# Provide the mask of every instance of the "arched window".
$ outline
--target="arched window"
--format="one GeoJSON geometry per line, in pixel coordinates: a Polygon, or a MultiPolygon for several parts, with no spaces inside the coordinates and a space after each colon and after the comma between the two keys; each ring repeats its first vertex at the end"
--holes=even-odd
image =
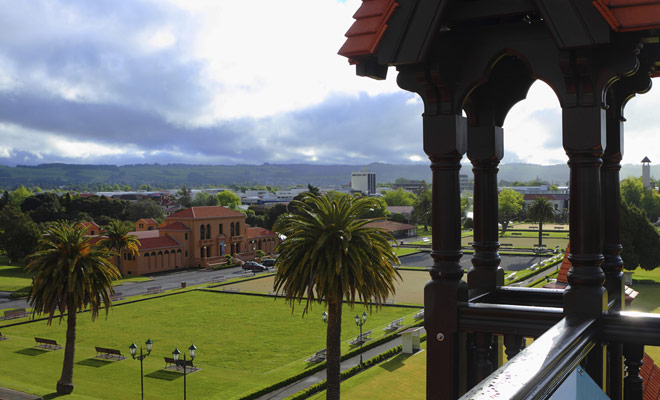
{"type": "Polygon", "coordinates": [[[210,224],[207,224],[206,227],[206,239],[211,239],[211,231],[210,224]]]}
{"type": "Polygon", "coordinates": [[[233,221],[230,225],[230,236],[232,236],[233,238],[234,234],[234,224],[233,221]]]}
{"type": "Polygon", "coordinates": [[[205,229],[204,225],[201,225],[200,228],[200,240],[203,240],[205,237],[205,229]]]}
{"type": "Polygon", "coordinates": [[[177,253],[181,253],[181,249],[179,249],[178,248],[177,253]]]}
{"type": "Polygon", "coordinates": [[[260,239],[258,242],[258,250],[261,250],[262,248],[262,242],[260,239]]]}
{"type": "Polygon", "coordinates": [[[163,254],[161,250],[160,252],[159,250],[158,255],[162,255],[163,254]]]}
{"type": "Polygon", "coordinates": [[[241,235],[240,226],[239,222],[236,222],[236,236],[240,236],[241,235]]]}
{"type": "Polygon", "coordinates": [[[153,252],[152,251],[151,256],[156,256],[156,254],[157,253],[153,252]]]}
{"type": "Polygon", "coordinates": [[[150,254],[146,253],[145,252],[144,257],[149,257],[149,255],[150,254]]]}
{"type": "Polygon", "coordinates": [[[167,249],[164,253],[165,255],[169,255],[169,251],[167,249]]]}

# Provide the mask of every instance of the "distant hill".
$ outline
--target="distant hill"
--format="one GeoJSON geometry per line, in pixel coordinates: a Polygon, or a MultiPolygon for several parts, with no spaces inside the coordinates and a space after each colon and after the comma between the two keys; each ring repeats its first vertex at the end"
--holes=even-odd
{"type": "MultiPolygon", "coordinates": [[[[165,187],[238,184],[243,185],[276,185],[285,187],[310,183],[317,186],[350,184],[350,173],[365,168],[377,175],[377,182],[393,182],[398,178],[431,181],[431,171],[428,164],[401,165],[381,163],[373,163],[365,166],[353,165],[275,164],[251,165],[226,165],[148,164],[117,166],[107,165],[44,164],[36,166],[0,166],[0,186],[10,190],[20,185],[48,188],[72,185],[111,184],[126,184],[136,187],[142,184],[147,184],[157,187],[165,187]]],[[[529,181],[537,178],[559,185],[565,185],[569,179],[569,170],[566,164],[561,164],[545,166],[533,164],[501,164],[499,168],[498,180],[517,181],[529,181]]],[[[641,176],[641,165],[623,165],[621,172],[622,179],[629,176],[641,176]]],[[[467,174],[472,178],[471,164],[463,164],[460,173],[467,174]]],[[[660,178],[660,165],[652,166],[651,175],[660,178]]]]}

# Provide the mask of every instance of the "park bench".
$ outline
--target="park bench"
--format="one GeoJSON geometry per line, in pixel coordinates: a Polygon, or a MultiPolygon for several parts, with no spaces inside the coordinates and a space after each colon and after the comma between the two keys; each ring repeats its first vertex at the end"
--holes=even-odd
{"type": "Polygon", "coordinates": [[[402,327],[403,322],[403,318],[396,319],[398,320],[393,321],[389,324],[382,330],[389,331],[393,331],[398,329],[402,327]]]}
{"type": "Polygon", "coordinates": [[[538,229],[538,226],[530,226],[527,228],[532,229],[538,229]]]}
{"type": "Polygon", "coordinates": [[[115,357],[118,359],[116,360],[122,360],[126,358],[122,355],[120,350],[105,348],[96,346],[95,348],[97,353],[96,357],[102,357],[108,359],[115,357]]]}
{"type": "MultiPolygon", "coordinates": [[[[178,370],[183,368],[182,364],[184,363],[183,359],[178,361],[178,362],[171,357],[164,357],[165,362],[166,364],[165,369],[174,369],[178,370]]],[[[185,360],[185,364],[187,370],[191,370],[189,371],[191,372],[197,369],[193,365],[193,360],[185,360]]]]}
{"type": "Polygon", "coordinates": [[[424,309],[421,310],[415,314],[413,318],[416,320],[423,319],[424,317],[424,309]]]}
{"type": "Polygon", "coordinates": [[[557,230],[563,230],[566,228],[562,226],[555,226],[554,229],[557,230]]]}
{"type": "Polygon", "coordinates": [[[372,339],[370,338],[372,331],[370,330],[368,331],[363,333],[359,335],[348,343],[353,344],[351,345],[360,344],[372,339]]]}
{"type": "Polygon", "coordinates": [[[500,247],[505,248],[513,248],[513,244],[511,243],[500,243],[500,247]]]}
{"type": "Polygon", "coordinates": [[[34,346],[46,349],[48,349],[57,350],[62,348],[55,340],[42,338],[35,337],[35,342],[38,343],[34,346]]]}
{"type": "Polygon", "coordinates": [[[520,236],[523,234],[520,232],[511,232],[511,234],[510,232],[511,236],[520,236]]]}
{"type": "Polygon", "coordinates": [[[24,309],[26,308],[19,308],[17,309],[16,309],[4,311],[4,320],[11,319],[25,317],[26,317],[30,314],[24,309]]]}
{"type": "Polygon", "coordinates": [[[226,278],[223,276],[217,276],[212,279],[212,283],[220,283],[226,281],[226,278]]]}
{"type": "Polygon", "coordinates": [[[122,292],[118,292],[111,295],[111,301],[117,301],[125,299],[122,292]]]}
{"type": "Polygon", "coordinates": [[[147,288],[147,294],[155,294],[162,293],[162,287],[160,286],[153,286],[155,287],[151,287],[147,288]]]}
{"type": "Polygon", "coordinates": [[[322,349],[322,350],[317,351],[313,356],[308,359],[305,360],[308,362],[316,362],[321,361],[326,359],[326,349],[322,349]]]}

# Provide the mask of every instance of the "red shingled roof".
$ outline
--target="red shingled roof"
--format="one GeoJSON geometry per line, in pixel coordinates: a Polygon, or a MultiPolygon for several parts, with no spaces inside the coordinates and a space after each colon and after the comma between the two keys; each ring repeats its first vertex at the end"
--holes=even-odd
{"type": "Polygon", "coordinates": [[[192,207],[177,212],[166,218],[167,219],[176,219],[180,218],[189,219],[203,218],[226,217],[239,217],[244,215],[241,213],[222,206],[201,206],[199,207],[192,207]]]}
{"type": "Polygon", "coordinates": [[[353,64],[358,62],[352,57],[359,56],[376,54],[376,50],[381,38],[388,27],[387,23],[391,15],[398,5],[396,0],[363,0],[362,4],[353,16],[356,21],[352,25],[345,35],[347,39],[339,51],[338,54],[349,58],[349,62],[353,64]]]}
{"type": "Polygon", "coordinates": [[[592,4],[598,9],[613,30],[618,32],[635,31],[660,28],[660,0],[594,0],[592,4]]]}
{"type": "Polygon", "coordinates": [[[190,231],[190,228],[186,225],[180,222],[175,222],[159,228],[159,230],[168,231],[190,231]]]}
{"type": "Polygon", "coordinates": [[[160,236],[160,237],[140,239],[139,251],[142,251],[155,249],[177,247],[183,247],[183,245],[173,238],[168,236],[160,236]]]}
{"type": "Polygon", "coordinates": [[[274,236],[277,235],[273,232],[264,228],[258,227],[248,227],[248,238],[252,238],[265,237],[274,236]]]}
{"type": "Polygon", "coordinates": [[[653,359],[645,352],[643,359],[643,363],[640,371],[640,375],[643,380],[643,400],[660,400],[660,368],[656,365],[654,363],[653,359]]]}

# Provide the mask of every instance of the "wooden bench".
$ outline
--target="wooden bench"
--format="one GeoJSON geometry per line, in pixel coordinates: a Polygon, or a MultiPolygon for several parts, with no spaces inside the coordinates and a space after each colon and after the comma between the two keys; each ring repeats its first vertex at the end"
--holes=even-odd
{"type": "Polygon", "coordinates": [[[4,320],[11,319],[25,317],[26,317],[30,314],[24,309],[26,308],[19,308],[17,309],[16,309],[4,311],[4,320]]]}
{"type": "Polygon", "coordinates": [[[40,348],[56,350],[61,349],[62,347],[58,345],[58,343],[54,340],[42,338],[35,337],[35,342],[38,343],[34,346],[36,347],[40,347],[40,348]]]}
{"type": "Polygon", "coordinates": [[[511,232],[511,234],[510,232],[511,236],[520,236],[523,234],[520,232],[511,232]]]}
{"type": "Polygon", "coordinates": [[[421,310],[415,314],[413,318],[416,320],[423,319],[424,317],[424,309],[421,310]]]}
{"type": "Polygon", "coordinates": [[[155,294],[162,293],[162,287],[160,286],[153,286],[155,287],[151,287],[147,288],[147,294],[155,294]]]}
{"type": "Polygon", "coordinates": [[[122,292],[118,292],[111,295],[111,301],[117,301],[125,299],[122,292]]]}
{"type": "Polygon", "coordinates": [[[384,328],[382,329],[384,330],[390,332],[388,331],[393,331],[398,329],[402,327],[403,322],[403,318],[400,318],[394,321],[393,321],[384,328]]]}
{"type": "Polygon", "coordinates": [[[503,248],[513,248],[513,244],[511,243],[500,243],[500,247],[503,248]]]}
{"type": "MultiPolygon", "coordinates": [[[[165,369],[177,369],[175,370],[183,369],[182,363],[183,365],[184,361],[183,360],[179,360],[178,362],[171,357],[164,357],[165,362],[166,364],[165,369]]],[[[187,370],[191,370],[189,371],[191,372],[197,369],[193,365],[193,360],[185,360],[185,365],[187,370]]]]}
{"type": "Polygon", "coordinates": [[[105,348],[96,346],[95,348],[97,353],[96,357],[102,357],[108,359],[115,357],[118,359],[116,360],[122,360],[126,358],[122,355],[120,350],[105,348]]]}
{"type": "Polygon", "coordinates": [[[348,343],[353,344],[351,345],[360,344],[372,339],[370,338],[372,331],[370,330],[366,332],[365,332],[360,335],[359,335],[348,343]]]}
{"type": "Polygon", "coordinates": [[[313,356],[308,359],[305,360],[308,362],[318,362],[326,359],[326,349],[322,349],[322,350],[317,351],[313,356]]]}

